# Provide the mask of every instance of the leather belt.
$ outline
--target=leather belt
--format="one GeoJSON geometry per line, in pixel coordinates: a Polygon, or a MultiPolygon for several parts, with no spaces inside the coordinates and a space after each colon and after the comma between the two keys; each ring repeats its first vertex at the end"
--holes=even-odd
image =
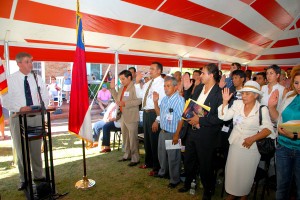
{"type": "Polygon", "coordinates": [[[166,133],[169,132],[163,129],[161,129],[162,134],[163,133],[166,133]]]}
{"type": "Polygon", "coordinates": [[[146,110],[142,110],[147,113],[151,112],[155,112],[155,109],[147,109],[149,110],[144,109],[146,110]]]}
{"type": "Polygon", "coordinates": [[[168,131],[167,131],[163,129],[161,129],[161,132],[164,133],[173,133],[168,131]]]}

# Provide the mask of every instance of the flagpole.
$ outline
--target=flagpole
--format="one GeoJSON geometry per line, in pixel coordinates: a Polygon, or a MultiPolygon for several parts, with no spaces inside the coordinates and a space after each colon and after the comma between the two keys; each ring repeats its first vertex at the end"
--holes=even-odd
{"type": "MultiPolygon", "coordinates": [[[[76,20],[77,27],[76,25],[77,32],[77,39],[76,56],[77,56],[80,57],[80,60],[76,59],[76,57],[75,58],[74,66],[76,62],[76,64],[77,68],[83,67],[84,71],[84,78],[87,84],[86,76],[85,53],[84,45],[84,41],[80,41],[83,39],[82,26],[81,16],[79,14],[79,0],[77,0],[77,8],[76,19],[79,15],[79,21],[76,20]],[[79,28],[80,30],[82,32],[79,32],[79,28]],[[82,45],[81,46],[81,47],[78,46],[82,45]]],[[[97,183],[93,180],[87,178],[86,168],[85,147],[85,143],[84,138],[85,137],[81,138],[82,142],[83,158],[83,164],[84,172],[83,179],[76,182],[75,187],[78,189],[86,190],[94,186],[97,183]]],[[[78,71],[73,72],[72,77],[73,79],[74,73],[78,76],[78,71]]],[[[72,84],[72,88],[76,88],[77,85],[72,84]]],[[[70,105],[70,109],[72,105],[73,107],[73,102],[71,100],[70,105]]],[[[71,93],[71,98],[74,97],[74,92],[71,93]]],[[[87,112],[89,116],[89,107],[88,107],[87,108],[87,112]]],[[[69,119],[69,130],[70,128],[70,117],[69,119]]],[[[87,98],[88,98],[88,92],[86,89],[87,98]]],[[[91,116],[87,117],[88,120],[90,120],[90,117],[91,116]]],[[[83,131],[88,131],[83,128],[82,132],[83,131]]],[[[79,134],[80,130],[79,131],[75,133],[79,134]]],[[[88,101],[86,103],[87,107],[88,105],[88,101]]],[[[73,122],[72,120],[72,125],[74,125],[73,122]]],[[[75,70],[79,70],[78,69],[75,68],[75,70]]],[[[84,100],[88,100],[89,99],[84,99],[84,100]]],[[[79,91],[74,91],[76,92],[80,91],[78,90],[79,91]]]]}
{"type": "Polygon", "coordinates": [[[86,190],[89,189],[95,185],[97,183],[94,180],[90,179],[87,178],[86,170],[86,166],[85,149],[85,142],[86,141],[82,140],[83,157],[83,164],[84,172],[83,179],[76,182],[75,187],[78,189],[86,190]]]}
{"type": "Polygon", "coordinates": [[[101,80],[100,84],[97,89],[96,94],[93,99],[90,105],[90,109],[91,109],[94,102],[100,89],[102,86],[105,79],[107,75],[109,70],[110,70],[111,66],[111,65],[110,63],[104,75],[102,80],[101,80]]]}

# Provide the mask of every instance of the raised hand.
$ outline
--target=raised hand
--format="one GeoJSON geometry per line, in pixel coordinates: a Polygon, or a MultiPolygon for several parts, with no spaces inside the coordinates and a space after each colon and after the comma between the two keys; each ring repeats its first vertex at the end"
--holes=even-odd
{"type": "Polygon", "coordinates": [[[142,72],[138,71],[137,73],[136,71],[136,83],[140,83],[140,82],[143,77],[142,72]]]}
{"type": "Polygon", "coordinates": [[[113,78],[112,80],[111,78],[110,87],[112,89],[116,88],[115,87],[115,78],[113,78]]]}
{"type": "Polygon", "coordinates": [[[272,92],[268,101],[268,107],[276,107],[278,103],[279,93],[278,89],[277,89],[272,92]]]}
{"type": "Polygon", "coordinates": [[[192,85],[193,84],[191,78],[190,80],[190,76],[188,74],[184,74],[183,77],[183,86],[185,90],[189,89],[192,85]]]}
{"type": "Polygon", "coordinates": [[[220,80],[219,85],[220,88],[224,88],[226,85],[225,79],[226,79],[225,75],[223,75],[220,80]]]}
{"type": "Polygon", "coordinates": [[[233,94],[232,92],[230,95],[230,91],[229,88],[225,88],[222,90],[222,94],[223,102],[228,102],[231,98],[233,94]]]}
{"type": "Polygon", "coordinates": [[[159,99],[159,94],[158,93],[154,91],[153,93],[153,97],[152,97],[154,102],[157,102],[159,99]]]}

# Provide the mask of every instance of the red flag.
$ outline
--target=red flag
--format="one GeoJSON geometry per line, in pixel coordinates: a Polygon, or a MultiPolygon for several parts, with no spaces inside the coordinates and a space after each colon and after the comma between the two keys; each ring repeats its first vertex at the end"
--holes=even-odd
{"type": "Polygon", "coordinates": [[[91,118],[89,106],[88,88],[86,66],[85,51],[83,30],[82,25],[82,17],[79,11],[79,5],[77,5],[77,9],[76,16],[77,20],[76,24],[77,36],[77,43],[74,63],[72,73],[72,80],[70,100],[69,119],[69,132],[74,134],[79,137],[89,142],[92,142],[92,133],[91,118]]]}
{"type": "MultiPolygon", "coordinates": [[[[5,71],[1,58],[0,59],[0,94],[3,95],[7,93],[8,91],[7,81],[5,71]]],[[[3,123],[4,119],[3,113],[2,110],[2,105],[0,100],[0,123],[3,123]]]]}
{"type": "Polygon", "coordinates": [[[1,58],[0,59],[0,94],[2,95],[7,93],[8,89],[6,76],[5,71],[1,58]]]}

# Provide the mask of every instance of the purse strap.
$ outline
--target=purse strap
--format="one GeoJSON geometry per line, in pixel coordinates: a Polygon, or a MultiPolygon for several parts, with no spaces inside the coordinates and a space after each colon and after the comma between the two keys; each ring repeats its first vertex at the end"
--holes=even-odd
{"type": "Polygon", "coordinates": [[[262,123],[262,111],[261,111],[263,107],[268,107],[264,105],[260,105],[259,110],[259,124],[261,127],[262,123]]]}

